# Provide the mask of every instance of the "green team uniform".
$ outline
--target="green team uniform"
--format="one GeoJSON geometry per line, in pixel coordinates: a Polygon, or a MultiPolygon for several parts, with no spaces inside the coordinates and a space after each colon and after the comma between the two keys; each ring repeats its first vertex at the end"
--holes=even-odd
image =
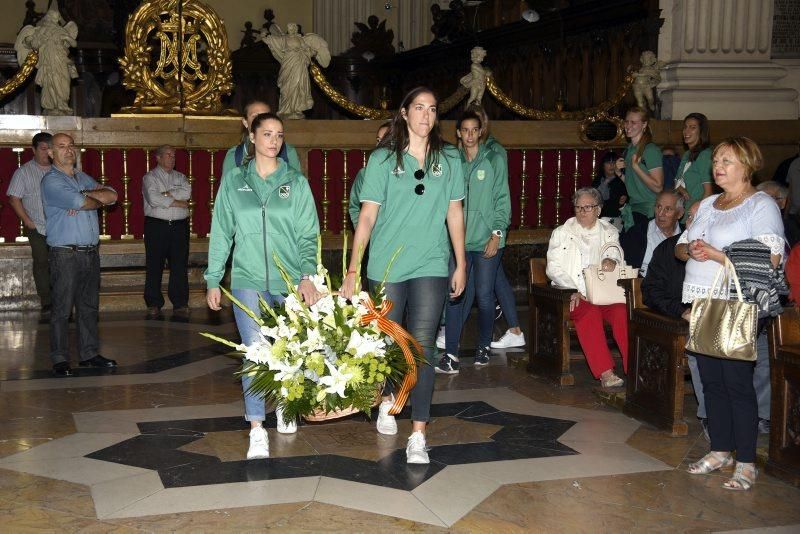
{"type": "Polygon", "coordinates": [[[493,230],[501,230],[504,234],[500,237],[499,248],[505,247],[506,231],[510,222],[511,209],[507,165],[501,154],[482,143],[474,160],[469,162],[464,159],[467,194],[465,201],[466,240],[466,251],[482,252],[493,230]]]}
{"type": "MultiPolygon", "coordinates": [[[[657,193],[647,187],[633,170],[632,165],[632,158],[636,153],[637,147],[631,143],[626,150],[624,156],[626,166],[625,179],[625,184],[628,194],[629,200],[628,202],[632,211],[640,213],[644,215],[649,219],[654,218],[654,209],[657,193]]],[[[653,143],[648,143],[645,148],[640,162],[640,166],[643,170],[648,171],[662,167],[662,153],[660,148],[653,143]]]]}
{"type": "Polygon", "coordinates": [[[298,283],[302,274],[316,274],[316,253],[319,225],[315,202],[307,180],[299,171],[287,166],[283,160],[279,159],[278,169],[265,180],[257,174],[254,161],[239,167],[234,167],[224,175],[215,201],[208,252],[208,267],[204,275],[208,288],[217,288],[224,274],[226,262],[233,244],[234,245],[231,289],[250,289],[278,294],[286,293],[286,286],[274,262],[273,253],[277,255],[294,282],[298,283]]]}
{"type": "Polygon", "coordinates": [[[678,178],[683,178],[689,198],[685,206],[685,213],[682,220],[685,221],[691,206],[702,199],[705,193],[704,184],[712,182],[712,162],[711,160],[712,150],[710,147],[701,151],[693,162],[689,163],[689,157],[691,152],[687,150],[684,154],[680,162],[678,169],[678,178]],[[689,164],[688,168],[685,167],[689,164]]]}
{"type": "Polygon", "coordinates": [[[362,167],[358,172],[351,187],[348,211],[349,211],[350,218],[354,228],[357,226],[358,220],[360,213],[361,205],[360,194],[363,184],[363,179],[366,167],[362,167]]]}
{"type": "MultiPolygon", "coordinates": [[[[223,162],[222,171],[222,176],[225,176],[225,173],[235,167],[236,167],[236,159],[235,155],[237,148],[241,145],[237,145],[230,148],[227,152],[223,162]]],[[[285,142],[288,161],[288,165],[299,172],[302,172],[302,170],[298,155],[295,147],[285,142]]],[[[247,154],[247,146],[246,143],[243,152],[243,161],[247,154]]]]}
{"type": "Polygon", "coordinates": [[[464,169],[461,156],[455,147],[447,146],[438,155],[438,162],[428,164],[423,180],[415,180],[414,173],[420,168],[417,160],[407,153],[403,153],[403,167],[398,167],[394,153],[384,149],[376,149],[370,157],[363,178],[363,184],[360,194],[360,202],[372,202],[381,205],[372,233],[370,243],[370,257],[367,274],[369,279],[379,281],[386,275],[387,282],[401,282],[412,278],[429,277],[447,277],[450,252],[450,243],[446,226],[446,217],[451,201],[461,201],[465,195],[464,169]],[[402,249],[388,274],[386,270],[393,255],[401,247],[402,249]],[[424,194],[416,195],[415,188],[419,183],[425,186],[424,194]]]}

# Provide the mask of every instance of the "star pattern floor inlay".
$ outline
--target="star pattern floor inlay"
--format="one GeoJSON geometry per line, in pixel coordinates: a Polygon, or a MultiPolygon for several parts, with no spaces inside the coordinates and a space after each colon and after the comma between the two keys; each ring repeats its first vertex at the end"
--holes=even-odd
{"type": "MultiPolygon", "coordinates": [[[[165,488],[316,476],[321,476],[410,491],[434,476],[446,466],[495,461],[502,461],[576,454],[574,450],[558,442],[558,437],[575,424],[571,421],[502,412],[483,402],[435,404],[432,408],[432,418],[453,417],[468,423],[481,423],[498,427],[487,442],[446,444],[430,447],[430,465],[406,465],[404,447],[397,448],[375,461],[334,453],[277,457],[273,454],[266,461],[222,461],[217,457],[186,451],[185,446],[202,438],[208,433],[246,428],[241,418],[237,417],[139,423],[140,435],[91,454],[86,457],[157,471],[165,488]]],[[[272,444],[285,439],[299,439],[308,427],[301,426],[297,436],[272,436],[272,444]]],[[[270,414],[265,426],[275,427],[274,414],[270,414]]],[[[410,410],[406,409],[400,417],[408,418],[410,410]]]]}

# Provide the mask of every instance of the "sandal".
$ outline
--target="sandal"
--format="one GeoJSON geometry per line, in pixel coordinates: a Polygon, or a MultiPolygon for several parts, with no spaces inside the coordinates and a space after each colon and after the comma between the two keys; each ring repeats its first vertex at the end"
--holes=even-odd
{"type": "Polygon", "coordinates": [[[735,491],[745,491],[750,490],[754,483],[758,474],[758,470],[754,463],[749,463],[737,462],[733,477],[723,483],[722,488],[735,491]]]}
{"type": "Polygon", "coordinates": [[[731,466],[734,461],[729,452],[725,457],[723,453],[711,451],[698,461],[689,465],[687,472],[691,474],[707,474],[717,470],[731,466]]]}

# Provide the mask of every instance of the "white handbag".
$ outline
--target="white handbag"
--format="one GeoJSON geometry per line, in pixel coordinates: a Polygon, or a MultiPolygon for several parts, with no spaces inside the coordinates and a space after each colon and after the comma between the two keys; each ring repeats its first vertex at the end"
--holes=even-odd
{"type": "Polygon", "coordinates": [[[638,269],[624,263],[624,254],[618,243],[607,243],[601,247],[599,255],[601,259],[598,265],[591,265],[583,269],[583,274],[586,287],[586,297],[589,302],[596,305],[607,305],[625,302],[625,293],[623,288],[617,285],[618,279],[626,279],[638,277],[638,269]],[[607,249],[614,247],[618,250],[621,260],[616,262],[614,270],[606,272],[602,270],[602,258],[607,249]]]}

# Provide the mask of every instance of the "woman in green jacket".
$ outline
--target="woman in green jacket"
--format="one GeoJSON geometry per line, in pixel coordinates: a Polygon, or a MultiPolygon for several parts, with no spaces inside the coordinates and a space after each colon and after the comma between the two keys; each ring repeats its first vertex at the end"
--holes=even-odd
{"type": "MultiPolygon", "coordinates": [[[[425,438],[434,385],[435,337],[449,285],[451,298],[459,297],[464,289],[466,280],[464,244],[464,216],[461,202],[464,197],[463,165],[457,150],[445,144],[440,134],[437,117],[437,99],[430,89],[419,87],[409,92],[404,99],[389,131],[369,158],[360,195],[361,209],[354,237],[350,266],[340,292],[347,299],[354,295],[359,252],[369,244],[370,257],[367,276],[373,289],[385,278],[385,294],[395,304],[387,317],[400,324],[407,311],[407,329],[423,348],[428,365],[419,365],[416,385],[410,393],[412,429],[406,448],[407,463],[428,464],[429,460],[425,438]],[[448,267],[451,243],[456,257],[456,268],[448,283],[448,267]],[[399,249],[398,256],[387,272],[391,259],[399,249]]],[[[389,412],[393,404],[389,387],[379,408],[377,430],[384,434],[397,434],[396,420],[389,412]]]]}
{"type": "MultiPolygon", "coordinates": [[[[215,201],[208,252],[208,267],[205,273],[208,306],[213,310],[221,310],[220,281],[224,276],[227,259],[234,244],[231,284],[232,294],[251,310],[259,310],[259,294],[270,305],[281,304],[286,288],[272,256],[277,255],[298,287],[298,291],[307,305],[313,305],[320,297],[309,277],[316,272],[316,251],[319,228],[316,207],[307,179],[298,171],[288,166],[279,156],[283,142],[283,123],[279,117],[271,113],[262,113],[253,118],[250,129],[248,154],[253,154],[252,159],[232,168],[225,173],[215,201]]],[[[268,457],[268,438],[263,426],[266,411],[264,397],[247,392],[252,379],[246,375],[242,380],[245,404],[245,418],[251,423],[249,459],[268,457]]],[[[234,307],[234,315],[243,345],[251,345],[260,333],[257,324],[241,309],[234,307]]],[[[281,413],[276,412],[279,433],[296,432],[296,424],[285,424],[281,413]]]]}
{"type": "MultiPolygon", "coordinates": [[[[495,316],[495,283],[505,244],[506,233],[510,220],[511,209],[506,160],[499,154],[481,142],[482,124],[480,116],[471,109],[462,114],[456,125],[456,133],[462,148],[461,153],[465,166],[465,183],[466,187],[465,210],[466,237],[465,242],[468,276],[474,281],[475,295],[478,305],[478,340],[475,362],[478,366],[488,364],[495,316]]],[[[449,374],[459,372],[459,346],[463,325],[469,315],[472,302],[463,296],[448,302],[446,314],[445,352],[435,371],[449,374]]]]}
{"type": "Polygon", "coordinates": [[[625,225],[625,233],[619,237],[627,262],[637,268],[641,266],[647,245],[647,231],[649,220],[653,218],[656,198],[663,188],[664,178],[661,148],[652,142],[652,134],[649,124],[650,117],[648,111],[639,107],[632,107],[626,114],[624,124],[626,136],[630,139],[630,143],[617,165],[618,169],[624,169],[624,173],[621,177],[625,183],[628,195],[628,202],[621,212],[625,225]]]}
{"type": "Polygon", "coordinates": [[[684,120],[683,133],[685,151],[679,165],[678,172],[678,177],[675,183],[675,189],[686,200],[684,222],[688,215],[691,205],[713,194],[710,130],[707,117],[701,113],[689,113],[684,120]]]}

